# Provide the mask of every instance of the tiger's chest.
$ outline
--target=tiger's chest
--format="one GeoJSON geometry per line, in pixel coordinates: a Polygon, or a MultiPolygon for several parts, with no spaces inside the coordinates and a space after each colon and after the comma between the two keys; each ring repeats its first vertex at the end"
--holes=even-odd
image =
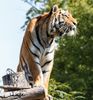
{"type": "MultiPolygon", "coordinates": [[[[32,53],[32,56],[36,65],[36,66],[40,66],[39,69],[40,67],[40,71],[41,69],[44,77],[46,71],[47,73],[49,70],[49,66],[50,68],[49,64],[50,66],[53,61],[54,57],[55,45],[53,44],[51,44],[51,46],[47,48],[43,49],[40,47],[41,48],[37,47],[41,50],[39,51],[35,46],[31,45],[30,49],[32,53]]],[[[33,79],[32,73],[30,72],[29,67],[31,66],[25,66],[25,70],[26,74],[25,72],[26,78],[27,79],[29,83],[34,84],[33,79]]]]}
{"type": "Polygon", "coordinates": [[[51,44],[49,44],[48,48],[46,45],[46,48],[43,48],[39,43],[37,39],[35,39],[32,44],[32,41],[30,44],[30,49],[32,53],[32,56],[35,62],[37,63],[42,67],[44,67],[44,64],[54,59],[55,43],[55,40],[54,40],[51,42],[50,40],[51,44]],[[33,43],[34,43],[34,44],[33,45],[33,43]]]}
{"type": "Polygon", "coordinates": [[[54,50],[55,52],[54,47],[50,47],[52,48],[46,48],[42,55],[41,56],[40,60],[41,68],[46,67],[44,66],[48,65],[48,63],[52,61],[54,58],[54,50]]]}

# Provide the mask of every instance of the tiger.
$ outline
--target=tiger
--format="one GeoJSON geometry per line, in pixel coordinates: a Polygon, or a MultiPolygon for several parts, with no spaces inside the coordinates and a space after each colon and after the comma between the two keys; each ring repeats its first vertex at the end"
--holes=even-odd
{"type": "Polygon", "coordinates": [[[46,13],[40,15],[31,19],[28,24],[27,27],[26,31],[24,35],[22,45],[21,47],[19,59],[19,63],[17,68],[17,72],[25,72],[26,79],[29,84],[30,84],[31,88],[33,88],[36,86],[41,86],[44,88],[45,92],[45,98],[48,97],[48,89],[49,81],[52,69],[53,69],[54,56],[55,52],[55,38],[57,37],[61,37],[65,35],[67,35],[71,36],[76,34],[76,30],[77,22],[75,18],[73,18],[72,14],[69,12],[60,8],[56,5],[53,5],[50,11],[46,13]]]}

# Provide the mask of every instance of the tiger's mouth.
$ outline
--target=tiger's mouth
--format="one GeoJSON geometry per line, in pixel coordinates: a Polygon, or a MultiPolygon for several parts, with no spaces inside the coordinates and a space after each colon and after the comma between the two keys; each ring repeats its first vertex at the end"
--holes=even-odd
{"type": "Polygon", "coordinates": [[[62,36],[64,33],[64,31],[57,30],[58,36],[62,36]]]}

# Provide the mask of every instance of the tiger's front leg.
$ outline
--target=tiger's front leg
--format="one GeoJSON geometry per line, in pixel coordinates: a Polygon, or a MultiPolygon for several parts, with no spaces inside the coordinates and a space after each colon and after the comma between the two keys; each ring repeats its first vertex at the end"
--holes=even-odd
{"type": "Polygon", "coordinates": [[[45,65],[45,66],[43,66],[43,68],[41,69],[42,66],[41,66],[37,64],[37,66],[34,66],[34,69],[30,69],[33,70],[33,73],[35,71],[35,73],[32,74],[33,77],[34,79],[35,86],[42,86],[44,88],[45,91],[45,98],[39,100],[53,100],[52,96],[48,95],[48,84],[49,84],[50,73],[51,74],[52,68],[53,67],[53,60],[49,61],[49,64],[45,65]],[[35,75],[36,74],[36,75],[35,75]]]}
{"type": "Polygon", "coordinates": [[[44,95],[46,98],[47,94],[47,90],[44,84],[44,78],[42,70],[40,64],[36,63],[35,60],[34,58],[33,60],[33,56],[32,58],[30,53],[29,55],[31,56],[27,57],[27,60],[30,72],[32,73],[33,80],[34,82],[34,86],[39,87],[37,86],[42,86],[43,87],[45,92],[44,95]]]}
{"type": "Polygon", "coordinates": [[[28,59],[29,68],[31,73],[32,73],[33,80],[34,82],[34,86],[43,86],[43,77],[42,70],[40,65],[36,63],[35,62],[31,57],[30,59],[28,59]]]}
{"type": "Polygon", "coordinates": [[[52,69],[53,65],[53,60],[52,60],[42,68],[43,72],[43,76],[44,80],[43,78],[44,82],[44,86],[47,94],[47,97],[43,100],[53,100],[53,97],[52,96],[48,94],[48,89],[49,81],[52,69]]]}

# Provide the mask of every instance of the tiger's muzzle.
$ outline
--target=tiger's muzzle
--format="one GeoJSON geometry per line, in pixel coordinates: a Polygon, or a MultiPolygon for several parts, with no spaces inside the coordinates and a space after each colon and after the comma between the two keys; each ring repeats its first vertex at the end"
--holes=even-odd
{"type": "Polygon", "coordinates": [[[57,32],[59,36],[65,36],[63,35],[72,36],[76,35],[76,24],[70,25],[64,24],[60,29],[59,27],[59,31],[57,28],[57,32]]]}

